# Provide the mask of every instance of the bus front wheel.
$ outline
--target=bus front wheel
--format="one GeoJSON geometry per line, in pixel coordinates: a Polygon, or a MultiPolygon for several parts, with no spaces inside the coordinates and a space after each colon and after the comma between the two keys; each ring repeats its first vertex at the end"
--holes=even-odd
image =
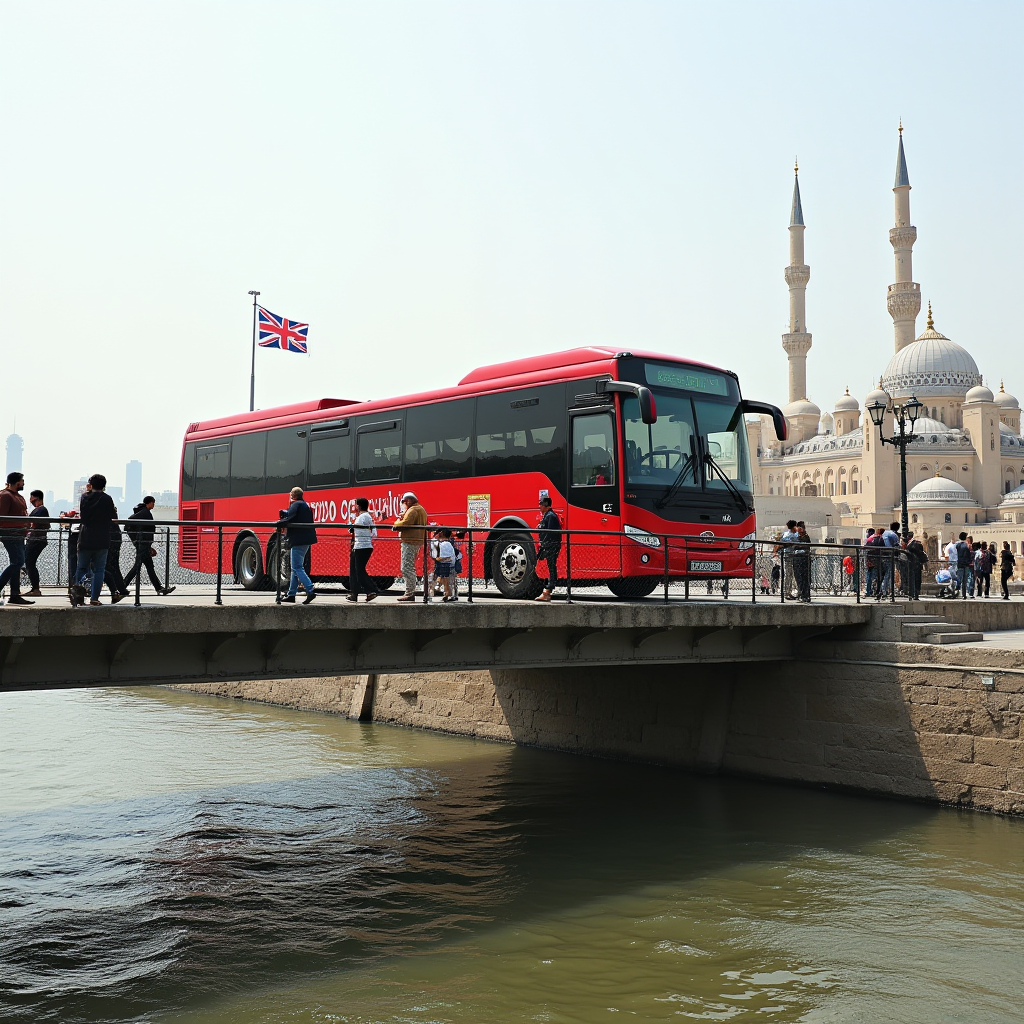
{"type": "Polygon", "coordinates": [[[235,576],[246,590],[259,590],[264,588],[266,580],[263,564],[262,550],[259,543],[254,537],[247,537],[240,543],[235,556],[235,576]]]}
{"type": "Polygon", "coordinates": [[[637,576],[615,579],[608,582],[608,587],[615,596],[624,599],[634,599],[649,596],[663,581],[659,577],[647,576],[637,576]]]}
{"type": "Polygon", "coordinates": [[[540,594],[543,586],[536,576],[536,551],[532,539],[528,534],[515,532],[500,538],[492,548],[491,574],[502,596],[513,599],[525,599],[534,598],[540,594]]]}

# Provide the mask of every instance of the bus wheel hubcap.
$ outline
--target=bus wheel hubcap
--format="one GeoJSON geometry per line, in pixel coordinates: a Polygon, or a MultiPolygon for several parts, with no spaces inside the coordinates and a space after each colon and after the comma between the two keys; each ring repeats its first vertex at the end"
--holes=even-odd
{"type": "Polygon", "coordinates": [[[501,559],[501,568],[503,577],[511,584],[518,584],[525,578],[528,567],[528,561],[525,549],[521,544],[515,543],[508,546],[504,549],[501,559]]]}
{"type": "Polygon", "coordinates": [[[241,573],[246,579],[251,580],[255,578],[257,572],[256,557],[255,550],[251,547],[247,547],[243,553],[241,561],[241,573]]]}

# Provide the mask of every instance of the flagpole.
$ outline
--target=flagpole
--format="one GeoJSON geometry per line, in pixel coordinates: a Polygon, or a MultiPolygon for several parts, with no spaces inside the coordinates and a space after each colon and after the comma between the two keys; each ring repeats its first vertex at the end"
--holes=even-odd
{"type": "Polygon", "coordinates": [[[250,388],[250,412],[254,411],[255,377],[255,357],[258,313],[257,310],[257,298],[261,293],[258,291],[251,290],[247,293],[253,297],[253,322],[252,345],[252,354],[250,388]]]}

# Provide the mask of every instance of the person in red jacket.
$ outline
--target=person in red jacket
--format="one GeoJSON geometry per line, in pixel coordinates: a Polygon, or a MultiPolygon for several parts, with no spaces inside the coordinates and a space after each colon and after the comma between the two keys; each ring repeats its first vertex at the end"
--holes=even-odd
{"type": "Polygon", "coordinates": [[[6,486],[0,493],[0,516],[25,517],[26,525],[4,523],[0,522],[0,540],[8,554],[9,564],[0,575],[0,604],[2,604],[2,592],[5,585],[10,584],[10,594],[9,603],[13,605],[30,605],[35,603],[20,596],[20,574],[26,560],[26,552],[25,541],[28,530],[28,518],[27,505],[20,493],[24,486],[24,476],[19,472],[15,471],[8,474],[6,486]]]}

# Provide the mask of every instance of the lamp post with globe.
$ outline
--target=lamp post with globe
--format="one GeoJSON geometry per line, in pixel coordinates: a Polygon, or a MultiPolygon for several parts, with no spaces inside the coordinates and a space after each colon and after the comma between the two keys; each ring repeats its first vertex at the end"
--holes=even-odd
{"type": "Polygon", "coordinates": [[[908,445],[917,439],[914,433],[914,426],[923,406],[916,397],[913,396],[901,403],[895,403],[890,399],[884,403],[879,397],[865,408],[879,432],[879,438],[882,444],[890,444],[899,449],[901,478],[901,527],[904,544],[908,541],[909,528],[907,487],[906,454],[908,445]],[[884,436],[882,429],[885,413],[891,409],[894,415],[894,431],[891,437],[884,436]]]}

